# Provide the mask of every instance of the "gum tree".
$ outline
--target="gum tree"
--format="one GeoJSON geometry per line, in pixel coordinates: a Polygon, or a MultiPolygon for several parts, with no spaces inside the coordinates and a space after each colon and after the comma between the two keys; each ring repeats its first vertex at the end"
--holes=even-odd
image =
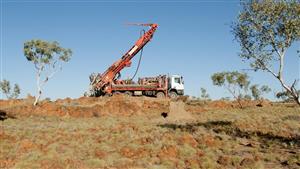
{"type": "Polygon", "coordinates": [[[208,94],[206,89],[201,87],[200,90],[200,98],[204,100],[209,100],[210,97],[209,94],[208,94]]]}
{"type": "Polygon", "coordinates": [[[31,40],[24,43],[24,56],[25,54],[27,60],[33,63],[36,71],[37,91],[37,93],[35,99],[34,105],[38,105],[37,104],[42,94],[42,90],[44,85],[59,71],[62,70],[62,64],[63,62],[67,62],[69,61],[72,54],[72,52],[70,49],[66,49],[61,47],[58,42],[54,41],[55,42],[49,42],[41,40],[31,40]]]}
{"type": "Polygon", "coordinates": [[[0,82],[0,88],[2,92],[2,93],[6,95],[7,99],[14,99],[18,98],[18,97],[20,93],[20,88],[18,84],[15,84],[13,90],[14,91],[11,91],[11,87],[10,82],[4,79],[4,80],[0,82]]]}
{"type": "Polygon", "coordinates": [[[266,94],[272,91],[271,90],[267,85],[262,85],[264,86],[259,87],[259,85],[255,84],[256,85],[252,85],[250,88],[251,93],[253,98],[256,100],[263,100],[263,94],[266,94]]]}
{"type": "Polygon", "coordinates": [[[245,73],[241,73],[237,71],[233,71],[231,72],[219,72],[212,75],[211,77],[213,84],[214,85],[226,88],[229,92],[237,101],[241,109],[243,107],[241,103],[241,99],[245,97],[250,83],[249,78],[249,76],[245,73]]]}
{"type": "MultiPolygon", "coordinates": [[[[280,99],[284,101],[284,102],[288,102],[293,101],[293,96],[292,98],[291,94],[286,91],[283,91],[275,93],[275,97],[278,99],[280,99]]],[[[297,91],[300,96],[300,90],[297,91]]]]}
{"type": "MultiPolygon", "coordinates": [[[[240,57],[245,61],[249,62],[251,67],[256,71],[260,70],[267,72],[277,79],[286,92],[300,105],[300,99],[296,87],[299,77],[295,77],[294,81],[289,84],[285,81],[284,76],[285,59],[287,50],[291,47],[292,44],[299,42],[300,38],[300,1],[292,0],[249,0],[242,3],[243,8],[232,27],[232,31],[236,39],[240,44],[241,48],[240,57]]],[[[294,57],[299,57],[299,48],[294,52],[294,57]]]]}

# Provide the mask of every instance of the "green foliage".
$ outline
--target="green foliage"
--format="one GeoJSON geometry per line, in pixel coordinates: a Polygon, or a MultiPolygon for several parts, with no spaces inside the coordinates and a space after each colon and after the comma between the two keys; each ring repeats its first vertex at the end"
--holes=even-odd
{"type": "Polygon", "coordinates": [[[257,99],[258,101],[260,94],[260,92],[257,84],[253,85],[250,87],[250,88],[252,95],[256,101],[257,99]]]}
{"type": "Polygon", "coordinates": [[[13,89],[13,93],[11,90],[10,82],[4,79],[1,83],[0,81],[0,86],[2,93],[4,93],[8,99],[14,99],[18,98],[18,97],[20,93],[20,88],[18,84],[15,84],[13,89]]]}
{"type": "MultiPolygon", "coordinates": [[[[227,88],[234,96],[236,96],[237,88],[240,89],[247,91],[245,90],[247,90],[250,83],[249,78],[249,76],[245,73],[241,73],[237,71],[233,71],[231,72],[222,72],[213,74],[211,77],[213,84],[217,86],[223,86],[227,88]]],[[[240,92],[239,93],[240,95],[240,92]]]]}
{"type": "Polygon", "coordinates": [[[259,88],[259,86],[260,85],[257,84],[253,85],[250,87],[251,93],[254,99],[257,100],[262,99],[262,95],[265,93],[268,93],[272,90],[266,85],[264,85],[259,88]]]}
{"type": "Polygon", "coordinates": [[[18,98],[19,95],[21,91],[20,92],[20,88],[18,84],[15,84],[14,86],[14,90],[12,94],[13,98],[18,98]]]}
{"type": "MultiPolygon", "coordinates": [[[[232,31],[235,36],[236,40],[240,43],[241,49],[240,57],[245,61],[249,62],[251,67],[256,71],[258,70],[267,71],[280,81],[280,83],[285,90],[300,106],[300,97],[295,87],[295,83],[300,77],[295,77],[295,82],[291,85],[286,84],[283,79],[284,60],[287,49],[293,44],[300,41],[300,0],[290,0],[286,1],[280,0],[276,1],[272,0],[246,0],[248,1],[242,1],[243,10],[239,14],[236,21],[232,26],[232,31]]],[[[295,55],[299,55],[299,48],[295,55]]]]}
{"type": "Polygon", "coordinates": [[[271,88],[270,88],[266,85],[262,85],[264,86],[261,86],[260,90],[263,92],[269,93],[270,91],[271,93],[271,88]]]}
{"type": "Polygon", "coordinates": [[[244,95],[242,95],[238,96],[242,99],[249,100],[253,99],[252,98],[250,95],[246,94],[244,95]]]}
{"type": "Polygon", "coordinates": [[[208,91],[204,88],[200,88],[200,93],[201,91],[200,96],[200,98],[206,100],[208,100],[210,96],[209,95],[207,92],[208,91]]]}
{"type": "Polygon", "coordinates": [[[35,105],[36,105],[40,98],[42,93],[42,88],[55,73],[62,69],[62,62],[67,62],[69,61],[72,54],[72,53],[71,49],[66,49],[61,47],[58,42],[54,41],[55,42],[49,42],[41,40],[31,40],[24,43],[24,54],[27,60],[33,63],[37,72],[37,86],[38,90],[34,104],[35,105]]]}
{"type": "Polygon", "coordinates": [[[213,74],[211,78],[214,85],[219,86],[237,86],[242,89],[247,89],[250,83],[248,79],[250,77],[245,73],[241,73],[237,71],[233,71],[231,72],[222,72],[213,74]]]}
{"type": "Polygon", "coordinates": [[[243,99],[246,94],[247,91],[250,84],[249,77],[246,73],[241,73],[237,71],[234,71],[230,72],[219,72],[212,75],[211,78],[214,85],[219,86],[225,87],[231,94],[239,103],[241,108],[242,108],[242,106],[240,102],[240,99],[243,99]]]}
{"type": "Polygon", "coordinates": [[[220,100],[225,101],[230,101],[230,97],[221,97],[220,100]]]}
{"type": "Polygon", "coordinates": [[[0,84],[1,89],[4,94],[9,94],[10,92],[11,87],[10,86],[10,82],[4,79],[0,84]]]}
{"type": "Polygon", "coordinates": [[[45,64],[50,64],[52,60],[58,60],[54,57],[57,56],[58,59],[62,61],[67,62],[70,60],[70,55],[71,57],[72,53],[71,49],[65,49],[59,46],[59,43],[55,41],[53,42],[49,42],[41,40],[31,40],[29,41],[24,43],[24,54],[26,57],[28,61],[34,62],[34,64],[42,63],[45,64]]]}
{"type": "Polygon", "coordinates": [[[267,0],[263,1],[254,0],[250,1],[246,1],[242,3],[243,9],[239,15],[237,20],[233,27],[233,32],[237,40],[239,41],[242,48],[240,55],[244,60],[251,60],[251,66],[256,70],[260,69],[265,70],[272,63],[270,62],[279,58],[278,54],[283,54],[285,50],[291,46],[293,42],[300,40],[300,3],[296,1],[281,1],[267,0]]]}
{"type": "MultiPolygon", "coordinates": [[[[285,102],[289,102],[293,100],[293,97],[289,92],[285,91],[280,91],[282,92],[277,92],[275,95],[277,99],[280,99],[285,102]]],[[[300,90],[297,91],[298,95],[300,95],[300,90]]]]}

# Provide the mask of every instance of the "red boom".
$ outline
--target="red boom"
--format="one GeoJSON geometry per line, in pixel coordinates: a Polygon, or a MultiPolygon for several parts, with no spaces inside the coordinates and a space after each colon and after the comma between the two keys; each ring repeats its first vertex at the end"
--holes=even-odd
{"type": "Polygon", "coordinates": [[[122,58],[117,61],[104,72],[103,74],[99,75],[91,82],[92,88],[95,91],[100,91],[101,93],[105,93],[104,90],[107,93],[110,93],[109,89],[109,85],[107,84],[112,84],[116,76],[122,69],[126,67],[130,67],[131,63],[131,59],[151,40],[158,26],[157,24],[137,24],[135,25],[146,26],[150,26],[151,28],[140,37],[132,48],[122,56],[122,58]]]}

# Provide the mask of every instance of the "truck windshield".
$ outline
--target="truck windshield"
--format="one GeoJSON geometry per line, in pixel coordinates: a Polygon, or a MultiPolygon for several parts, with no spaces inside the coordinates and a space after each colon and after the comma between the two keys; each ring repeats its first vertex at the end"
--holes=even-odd
{"type": "Polygon", "coordinates": [[[174,78],[174,82],[177,83],[179,83],[180,85],[181,81],[180,83],[181,79],[179,78],[174,78]]]}

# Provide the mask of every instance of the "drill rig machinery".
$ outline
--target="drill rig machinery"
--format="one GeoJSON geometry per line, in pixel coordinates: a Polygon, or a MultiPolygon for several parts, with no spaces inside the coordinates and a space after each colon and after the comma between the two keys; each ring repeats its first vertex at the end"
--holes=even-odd
{"type": "Polygon", "coordinates": [[[139,52],[143,49],[143,48],[152,38],[158,26],[157,24],[134,24],[140,26],[149,26],[150,28],[146,33],[145,31],[136,42],[119,60],[114,63],[102,74],[92,74],[90,77],[90,87],[89,96],[100,96],[124,93],[128,95],[147,95],[161,97],[169,96],[173,98],[179,95],[183,95],[183,91],[184,89],[182,76],[176,75],[169,76],[165,75],[160,75],[156,77],[151,77],[139,78],[138,83],[126,80],[119,80],[120,72],[126,67],[130,67],[131,63],[131,59],[139,52]]]}

